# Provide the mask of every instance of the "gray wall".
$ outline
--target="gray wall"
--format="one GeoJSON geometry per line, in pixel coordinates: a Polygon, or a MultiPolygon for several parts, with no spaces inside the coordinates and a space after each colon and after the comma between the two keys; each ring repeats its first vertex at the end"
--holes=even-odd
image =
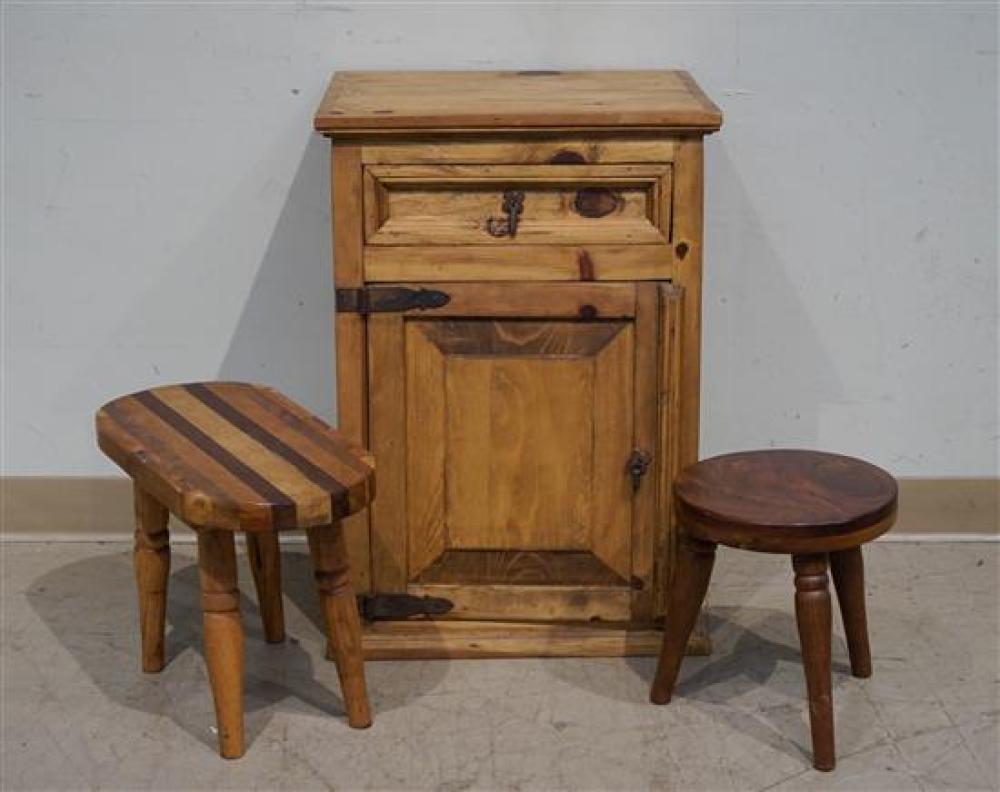
{"type": "Polygon", "coordinates": [[[117,394],[164,382],[222,377],[271,382],[329,418],[333,404],[327,147],[310,130],[311,116],[332,70],[358,68],[575,68],[676,66],[689,68],[726,113],[726,127],[707,144],[707,283],[705,297],[703,452],[767,445],[820,446],[866,456],[904,476],[996,475],[997,463],[997,12],[994,4],[878,5],[322,5],[311,3],[46,4],[38,1],[4,8],[5,348],[5,473],[39,475],[108,473],[113,469],[94,448],[90,415],[101,402],[117,394]]]}

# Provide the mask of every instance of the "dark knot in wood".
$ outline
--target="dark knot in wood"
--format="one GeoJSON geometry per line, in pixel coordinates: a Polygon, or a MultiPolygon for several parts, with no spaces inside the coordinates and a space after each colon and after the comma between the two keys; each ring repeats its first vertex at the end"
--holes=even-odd
{"type": "Polygon", "coordinates": [[[579,215],[589,218],[598,218],[606,216],[620,209],[623,202],[620,195],[605,187],[589,187],[578,190],[573,205],[574,209],[579,215]]]}
{"type": "Polygon", "coordinates": [[[551,164],[584,164],[588,161],[581,153],[567,149],[562,149],[553,154],[548,161],[551,164]]]}

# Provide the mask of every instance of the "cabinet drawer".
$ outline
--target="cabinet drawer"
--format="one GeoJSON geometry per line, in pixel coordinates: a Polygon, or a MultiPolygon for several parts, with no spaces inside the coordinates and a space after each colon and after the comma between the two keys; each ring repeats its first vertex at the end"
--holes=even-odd
{"type": "Polygon", "coordinates": [[[615,277],[663,277],[670,260],[671,165],[667,163],[586,165],[465,164],[369,165],[364,168],[364,233],[366,278],[373,280],[460,278],[504,280],[530,278],[532,269],[545,278],[589,279],[609,278],[613,261],[621,267],[644,267],[648,272],[620,271],[615,277]]]}
{"type": "Polygon", "coordinates": [[[366,169],[365,238],[368,245],[498,245],[539,244],[665,244],[663,229],[669,228],[669,201],[660,201],[661,191],[670,174],[670,165],[551,166],[497,165],[406,165],[400,166],[371,166],[366,169]]]}

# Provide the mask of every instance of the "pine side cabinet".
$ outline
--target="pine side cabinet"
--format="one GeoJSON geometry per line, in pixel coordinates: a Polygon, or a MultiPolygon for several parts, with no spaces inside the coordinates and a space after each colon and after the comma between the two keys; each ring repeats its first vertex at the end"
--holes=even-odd
{"type": "MultiPolygon", "coordinates": [[[[703,137],[721,125],[721,112],[682,71],[348,72],[335,74],[315,117],[315,129],[331,139],[337,393],[340,428],[376,456],[377,495],[371,509],[350,519],[344,528],[366,619],[365,652],[370,658],[652,654],[659,646],[675,536],[669,489],[677,470],[698,457],[700,322],[702,270],[703,137]]],[[[688,649],[706,651],[707,638],[697,631],[688,649]]]]}

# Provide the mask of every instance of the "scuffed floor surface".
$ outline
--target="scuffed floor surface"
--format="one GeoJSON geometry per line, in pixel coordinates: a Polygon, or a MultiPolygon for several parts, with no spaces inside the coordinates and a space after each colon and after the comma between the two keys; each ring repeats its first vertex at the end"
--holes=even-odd
{"type": "Polygon", "coordinates": [[[983,544],[929,545],[877,544],[866,551],[875,676],[866,682],[850,678],[839,619],[834,640],[834,685],[839,765],[832,775],[812,771],[788,559],[721,550],[713,584],[709,626],[717,647],[713,657],[687,659],[673,704],[661,708],[646,703],[653,659],[371,662],[367,672],[376,721],[369,731],[352,731],[345,724],[334,666],[323,659],[319,618],[303,546],[285,548],[286,615],[290,640],[279,646],[264,645],[246,567],[242,571],[247,648],[247,756],[226,762],[216,755],[213,712],[201,654],[196,571],[190,546],[175,545],[168,622],[168,667],[158,676],[138,672],[135,605],[128,546],[120,544],[3,545],[3,759],[0,789],[626,789],[783,790],[996,789],[998,785],[998,545],[983,544]]]}

